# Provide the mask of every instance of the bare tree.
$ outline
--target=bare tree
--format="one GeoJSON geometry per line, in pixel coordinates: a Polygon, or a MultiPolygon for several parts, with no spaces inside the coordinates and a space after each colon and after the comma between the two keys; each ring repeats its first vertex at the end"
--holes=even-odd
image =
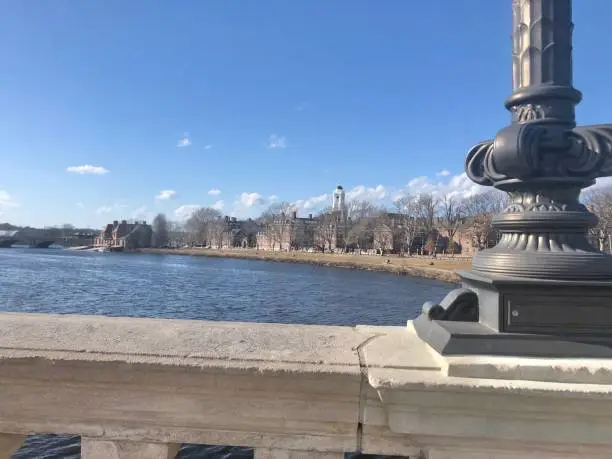
{"type": "Polygon", "coordinates": [[[221,216],[209,224],[208,235],[209,233],[209,245],[218,249],[222,249],[226,240],[229,246],[232,242],[228,240],[229,238],[230,230],[225,219],[221,216]]]}
{"type": "Polygon", "coordinates": [[[289,221],[291,214],[296,209],[289,202],[280,202],[271,205],[260,217],[260,222],[264,228],[266,235],[269,238],[273,251],[278,243],[279,250],[283,251],[283,243],[288,249],[291,245],[291,234],[292,226],[289,221]]]}
{"type": "Polygon", "coordinates": [[[400,253],[404,253],[404,251],[410,255],[411,248],[421,226],[419,209],[418,198],[410,195],[407,195],[395,201],[395,208],[398,220],[394,226],[394,230],[398,238],[404,242],[400,248],[400,253]]]}
{"type": "Polygon", "coordinates": [[[463,204],[466,216],[470,220],[469,225],[473,239],[476,243],[479,251],[490,247],[490,241],[494,233],[492,225],[493,216],[502,212],[508,201],[507,195],[497,190],[492,190],[487,192],[476,194],[464,200],[463,204]]]}
{"type": "Polygon", "coordinates": [[[381,212],[381,208],[376,206],[369,201],[359,200],[352,200],[347,203],[347,217],[354,221],[358,221],[363,219],[375,217],[381,212]]]}
{"type": "Polygon", "coordinates": [[[189,234],[186,230],[185,225],[179,222],[173,221],[168,221],[168,236],[169,244],[173,247],[179,247],[184,245],[189,242],[188,236],[189,234]]]}
{"type": "Polygon", "coordinates": [[[336,247],[339,221],[338,220],[338,215],[331,212],[330,208],[327,208],[320,212],[316,219],[316,224],[314,229],[315,245],[316,246],[323,251],[327,250],[332,252],[336,247]]]}
{"type": "Polygon", "coordinates": [[[440,219],[441,227],[446,231],[448,239],[448,249],[453,255],[455,252],[455,243],[454,239],[456,234],[464,212],[463,203],[455,197],[451,195],[446,195],[441,202],[441,217],[440,219]]]}
{"type": "Polygon", "coordinates": [[[350,245],[355,247],[361,249],[367,246],[369,242],[373,242],[375,228],[378,220],[383,213],[383,209],[367,201],[357,200],[350,200],[347,205],[348,218],[344,224],[344,232],[343,237],[345,245],[345,249],[350,245]]]}
{"type": "Polygon", "coordinates": [[[218,222],[222,217],[221,213],[217,210],[209,207],[197,208],[188,219],[185,226],[191,237],[191,241],[203,245],[210,245],[214,234],[214,230],[215,222],[218,222]]]}
{"type": "Polygon", "coordinates": [[[153,231],[152,240],[152,247],[160,247],[167,246],[169,241],[169,233],[168,222],[166,216],[162,213],[160,213],[154,218],[152,226],[153,231]]]}
{"type": "Polygon", "coordinates": [[[589,230],[591,238],[601,252],[607,249],[612,253],[612,187],[607,187],[603,189],[591,190],[585,193],[584,199],[590,211],[594,213],[598,219],[597,225],[589,230]]]}
{"type": "Polygon", "coordinates": [[[439,204],[439,200],[430,194],[420,194],[416,200],[416,209],[417,217],[420,222],[426,237],[430,236],[433,232],[435,228],[435,219],[439,204]]]}

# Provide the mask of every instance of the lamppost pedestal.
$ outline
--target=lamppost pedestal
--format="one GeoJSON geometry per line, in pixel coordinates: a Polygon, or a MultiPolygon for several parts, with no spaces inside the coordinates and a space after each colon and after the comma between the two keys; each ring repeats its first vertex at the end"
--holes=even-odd
{"type": "Polygon", "coordinates": [[[462,281],[462,288],[453,290],[439,304],[425,303],[423,312],[413,323],[416,333],[441,355],[500,355],[533,357],[612,358],[612,281],[567,281],[488,276],[472,271],[458,273],[462,281]]]}

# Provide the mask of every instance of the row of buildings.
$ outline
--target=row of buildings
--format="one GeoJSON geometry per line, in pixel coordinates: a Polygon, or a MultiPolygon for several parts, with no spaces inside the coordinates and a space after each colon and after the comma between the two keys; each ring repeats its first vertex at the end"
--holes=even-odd
{"type": "MultiPolygon", "coordinates": [[[[442,230],[418,231],[410,237],[410,248],[407,243],[406,232],[401,229],[406,216],[388,213],[352,222],[347,207],[346,196],[343,187],[339,185],[333,192],[330,210],[315,217],[311,213],[306,217],[299,217],[296,211],[267,216],[257,220],[250,219],[242,220],[227,216],[205,223],[198,233],[181,233],[180,237],[170,234],[168,244],[172,246],[190,245],[217,248],[253,248],[276,251],[301,250],[330,251],[373,251],[381,253],[440,253],[447,252],[468,254],[483,244],[476,241],[466,222],[461,222],[452,238],[452,248],[449,235],[442,230]]],[[[132,250],[151,246],[153,239],[153,228],[144,221],[128,222],[124,220],[109,223],[95,240],[95,245],[116,250],[132,250]]],[[[489,234],[486,245],[495,244],[495,237],[489,234]]]]}
{"type": "MultiPolygon", "coordinates": [[[[261,250],[283,251],[294,250],[338,251],[376,251],[380,253],[440,253],[447,252],[468,254],[482,247],[482,241],[476,241],[467,221],[461,222],[452,238],[452,249],[449,236],[444,230],[435,229],[426,234],[422,231],[415,233],[408,248],[405,235],[401,230],[403,215],[388,213],[357,222],[352,221],[348,213],[345,192],[340,184],[333,192],[330,210],[315,217],[311,214],[305,217],[299,217],[296,211],[267,216],[257,221],[251,219],[241,220],[231,217],[226,217],[215,224],[215,230],[207,232],[206,240],[191,240],[191,244],[215,248],[255,248],[261,250]]],[[[486,236],[485,244],[491,246],[497,241],[494,233],[486,236]]]]}

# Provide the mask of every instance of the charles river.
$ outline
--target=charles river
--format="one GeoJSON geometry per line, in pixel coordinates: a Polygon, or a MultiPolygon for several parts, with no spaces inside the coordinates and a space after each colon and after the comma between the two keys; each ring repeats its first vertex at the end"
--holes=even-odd
{"type": "MultiPolygon", "coordinates": [[[[452,285],[438,281],[396,276],[391,274],[296,264],[246,260],[140,254],[108,254],[76,252],[58,249],[0,248],[0,311],[31,312],[212,320],[347,325],[364,324],[387,325],[403,325],[407,319],[414,318],[425,300],[440,300],[452,285]]],[[[79,437],[31,436],[13,459],[74,459],[80,457],[79,437]]],[[[177,457],[183,459],[230,457],[252,457],[252,450],[226,447],[185,445],[177,457]]]]}

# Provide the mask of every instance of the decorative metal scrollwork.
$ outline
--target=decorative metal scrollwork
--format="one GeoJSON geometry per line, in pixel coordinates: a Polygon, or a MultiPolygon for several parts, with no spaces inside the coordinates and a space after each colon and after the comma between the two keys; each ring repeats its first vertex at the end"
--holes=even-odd
{"type": "Polygon", "coordinates": [[[422,311],[429,319],[434,320],[459,321],[464,322],[479,322],[478,298],[476,293],[468,289],[461,288],[453,290],[446,295],[442,301],[438,304],[431,302],[426,302],[423,306],[422,311]]]}

